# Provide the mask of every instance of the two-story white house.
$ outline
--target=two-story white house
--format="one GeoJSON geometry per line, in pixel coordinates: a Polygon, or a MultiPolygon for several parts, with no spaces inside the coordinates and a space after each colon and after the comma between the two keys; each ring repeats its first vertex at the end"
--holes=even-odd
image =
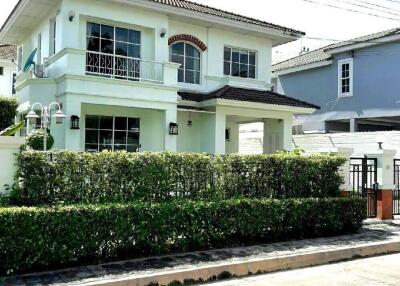
{"type": "Polygon", "coordinates": [[[271,92],[271,47],[292,41],[302,36],[302,32],[182,0],[20,0],[0,31],[0,42],[18,46],[18,58],[19,72],[16,85],[17,96],[20,102],[19,112],[25,115],[36,101],[45,104],[55,101],[60,103],[67,118],[61,126],[51,125],[51,132],[55,138],[55,147],[62,149],[97,151],[103,150],[205,152],[213,154],[236,153],[239,148],[239,124],[253,122],[265,122],[264,149],[265,153],[283,149],[292,149],[292,118],[294,114],[306,114],[314,112],[317,106],[271,92]],[[36,70],[24,72],[23,67],[35,48],[36,70]]]}

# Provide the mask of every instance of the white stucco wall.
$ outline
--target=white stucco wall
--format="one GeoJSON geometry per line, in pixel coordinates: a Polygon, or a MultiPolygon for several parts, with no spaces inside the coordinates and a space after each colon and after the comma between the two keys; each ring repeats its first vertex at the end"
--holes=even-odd
{"type": "Polygon", "coordinates": [[[20,146],[25,143],[25,139],[20,137],[0,137],[0,157],[1,161],[0,176],[0,194],[4,194],[7,188],[5,185],[11,186],[14,181],[14,177],[16,170],[16,165],[15,167],[16,159],[16,155],[19,151],[20,146]]]}
{"type": "Polygon", "coordinates": [[[0,67],[3,67],[3,75],[0,75],[0,96],[11,96],[12,94],[12,86],[13,74],[16,73],[16,66],[11,61],[5,60],[1,60],[0,58],[0,67]]]}

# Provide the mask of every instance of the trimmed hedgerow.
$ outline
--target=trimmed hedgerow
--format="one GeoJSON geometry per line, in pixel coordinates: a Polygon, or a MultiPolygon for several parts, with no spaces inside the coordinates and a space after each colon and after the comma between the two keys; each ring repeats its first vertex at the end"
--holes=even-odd
{"type": "Polygon", "coordinates": [[[14,124],[16,114],[17,114],[18,103],[16,99],[14,97],[10,97],[0,96],[0,131],[1,131],[9,127],[14,124]]]}
{"type": "Polygon", "coordinates": [[[244,197],[249,198],[274,198],[278,199],[308,197],[338,197],[342,179],[337,170],[346,160],[336,156],[312,156],[308,157],[291,154],[259,155],[249,156],[232,155],[224,156],[213,156],[205,154],[104,152],[95,154],[67,151],[41,152],[27,151],[20,155],[18,161],[19,168],[17,176],[19,184],[13,195],[15,204],[31,205],[54,204],[122,202],[136,201],[153,202],[162,202],[178,199],[203,200],[217,200],[244,197]]]}
{"type": "Polygon", "coordinates": [[[72,265],[76,266],[81,264],[105,262],[114,260],[214,248],[275,241],[344,234],[356,231],[360,228],[365,217],[365,200],[353,198],[328,198],[321,199],[250,200],[245,199],[210,202],[176,201],[158,204],[140,203],[120,204],[63,206],[48,208],[0,208],[0,258],[0,276],[72,265]]]}

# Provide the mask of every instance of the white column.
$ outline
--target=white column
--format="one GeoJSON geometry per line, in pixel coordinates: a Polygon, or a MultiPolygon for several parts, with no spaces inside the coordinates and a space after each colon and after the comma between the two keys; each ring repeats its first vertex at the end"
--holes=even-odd
{"type": "Polygon", "coordinates": [[[358,132],[358,124],[357,119],[353,119],[355,118],[351,119],[350,120],[350,132],[353,133],[358,132]]]}
{"type": "Polygon", "coordinates": [[[169,132],[170,123],[177,123],[177,110],[172,108],[173,109],[169,109],[165,110],[165,122],[164,127],[165,141],[165,145],[164,147],[165,151],[177,152],[177,137],[180,135],[170,135],[169,132]]]}
{"type": "Polygon", "coordinates": [[[292,119],[293,118],[289,117],[285,119],[266,119],[264,122],[263,147],[263,154],[269,154],[273,153],[277,151],[284,150],[290,151],[293,149],[292,144],[292,119]]]}
{"type": "Polygon", "coordinates": [[[339,172],[342,176],[344,178],[344,182],[341,186],[341,191],[351,191],[350,180],[350,159],[353,152],[353,148],[337,148],[337,155],[346,158],[347,161],[345,163],[339,170],[339,172]]]}
{"type": "MultiPolygon", "coordinates": [[[[80,121],[80,130],[73,130],[69,127],[71,127],[71,115],[78,115],[81,119],[82,115],[81,109],[83,104],[73,96],[72,96],[63,103],[63,111],[66,116],[63,125],[59,128],[63,128],[64,132],[65,140],[65,144],[64,149],[70,150],[83,151],[84,148],[81,140],[83,139],[82,137],[83,131],[82,120],[80,121]]],[[[65,97],[68,98],[68,96],[65,97]]]]}
{"type": "Polygon", "coordinates": [[[226,117],[225,113],[221,112],[216,112],[215,116],[214,145],[214,154],[217,155],[222,155],[226,154],[225,130],[226,128],[226,117]]]}
{"type": "Polygon", "coordinates": [[[385,190],[393,190],[395,189],[394,180],[394,158],[397,152],[396,150],[382,150],[382,155],[380,159],[378,156],[378,182],[380,181],[381,187],[380,185],[380,189],[385,190]]]}
{"type": "Polygon", "coordinates": [[[291,116],[283,120],[282,128],[284,129],[282,130],[283,136],[283,150],[290,151],[293,149],[293,130],[292,132],[293,124],[293,117],[291,116]]]}

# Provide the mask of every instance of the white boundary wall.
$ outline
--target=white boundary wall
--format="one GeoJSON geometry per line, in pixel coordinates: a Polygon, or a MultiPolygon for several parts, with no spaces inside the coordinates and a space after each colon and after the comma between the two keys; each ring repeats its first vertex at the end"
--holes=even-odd
{"type": "Polygon", "coordinates": [[[14,175],[16,170],[16,155],[19,151],[20,146],[25,143],[25,138],[21,137],[0,137],[0,194],[5,194],[6,189],[5,185],[12,185],[14,179],[14,175]]]}

